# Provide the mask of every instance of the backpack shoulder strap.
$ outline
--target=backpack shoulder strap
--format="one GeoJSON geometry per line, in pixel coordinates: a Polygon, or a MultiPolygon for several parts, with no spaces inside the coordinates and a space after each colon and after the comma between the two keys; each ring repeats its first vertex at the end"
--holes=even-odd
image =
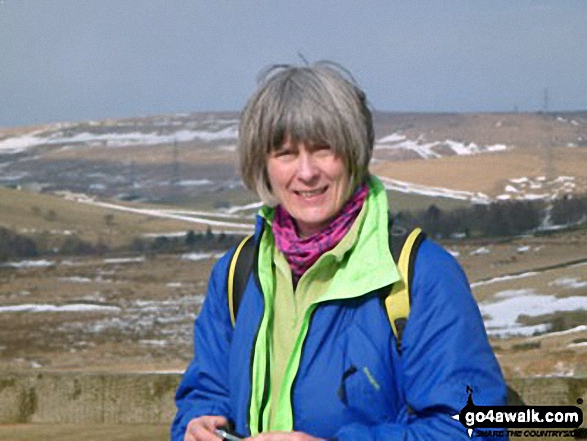
{"type": "Polygon", "coordinates": [[[231,322],[234,327],[241,300],[243,296],[248,277],[254,265],[255,243],[253,239],[253,235],[249,235],[242,240],[237,247],[231,259],[229,266],[227,286],[228,305],[229,307],[231,322]]]}
{"type": "MultiPolygon", "coordinates": [[[[406,235],[392,237],[390,228],[390,248],[402,279],[392,285],[391,291],[384,300],[386,310],[389,321],[396,339],[396,346],[401,354],[401,342],[404,328],[410,312],[410,288],[413,277],[415,260],[419,246],[426,236],[419,227],[415,229],[406,235]]],[[[234,326],[247,281],[254,265],[256,248],[251,234],[242,240],[237,247],[230,261],[228,274],[227,289],[228,303],[232,325],[234,326]]]]}
{"type": "Polygon", "coordinates": [[[398,239],[392,238],[390,232],[390,249],[398,267],[401,279],[392,285],[391,291],[384,301],[387,314],[389,321],[396,339],[396,346],[398,351],[401,355],[401,345],[403,333],[410,311],[410,300],[411,294],[410,290],[413,277],[415,260],[419,246],[424,239],[425,235],[420,228],[416,228],[408,234],[398,239]],[[401,250],[397,257],[397,249],[401,250]]]}

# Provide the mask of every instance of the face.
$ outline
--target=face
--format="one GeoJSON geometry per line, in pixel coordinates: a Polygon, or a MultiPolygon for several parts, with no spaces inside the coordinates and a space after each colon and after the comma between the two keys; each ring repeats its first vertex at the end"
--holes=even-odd
{"type": "Polygon", "coordinates": [[[319,231],[329,224],[331,219],[336,216],[349,196],[350,178],[343,161],[328,145],[316,145],[308,143],[300,143],[296,144],[286,141],[277,149],[269,153],[267,163],[268,174],[273,194],[279,202],[295,219],[300,237],[306,237],[319,231]]]}

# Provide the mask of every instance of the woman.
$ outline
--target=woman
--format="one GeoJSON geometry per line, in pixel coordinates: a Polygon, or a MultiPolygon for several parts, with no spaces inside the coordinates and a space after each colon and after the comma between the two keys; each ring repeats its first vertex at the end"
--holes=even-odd
{"type": "Polygon", "coordinates": [[[453,418],[467,403],[467,387],[472,388],[476,405],[504,404],[505,388],[501,372],[489,345],[479,311],[471,295],[468,283],[456,260],[437,245],[425,239],[418,252],[412,286],[411,313],[403,335],[401,355],[396,348],[392,331],[379,295],[400,278],[388,245],[388,204],[385,189],[368,171],[374,140],[372,118],[364,94],[347,74],[332,64],[321,63],[313,66],[271,68],[242,113],[239,131],[240,170],[245,184],[267,204],[259,211],[254,238],[258,248],[254,271],[248,281],[233,330],[226,294],[228,265],[234,250],[229,251],[213,268],[205,303],[195,325],[195,357],[186,372],[176,396],[178,411],[172,430],[173,440],[218,440],[214,429],[231,423],[236,431],[259,441],[336,439],[340,440],[446,440],[469,439],[465,428],[453,418]]]}

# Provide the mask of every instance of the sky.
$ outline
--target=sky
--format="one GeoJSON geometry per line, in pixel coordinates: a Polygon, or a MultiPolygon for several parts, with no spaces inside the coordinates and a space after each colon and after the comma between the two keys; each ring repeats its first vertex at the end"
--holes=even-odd
{"type": "Polygon", "coordinates": [[[587,0],[575,0],[257,0],[0,0],[0,128],[50,122],[145,116],[155,114],[201,111],[240,111],[255,88],[257,73],[269,64],[302,63],[299,53],[310,62],[326,59],[336,61],[351,71],[375,110],[413,112],[499,112],[544,110],[547,89],[549,111],[587,110],[587,0]]]}

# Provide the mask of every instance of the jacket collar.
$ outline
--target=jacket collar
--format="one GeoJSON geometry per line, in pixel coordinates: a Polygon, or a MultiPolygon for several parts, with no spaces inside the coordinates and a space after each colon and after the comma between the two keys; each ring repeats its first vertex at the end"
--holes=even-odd
{"type": "MultiPolygon", "coordinates": [[[[332,250],[324,254],[313,266],[325,265],[327,255],[334,257],[339,263],[340,267],[324,295],[319,298],[318,302],[330,300],[357,297],[390,285],[400,279],[399,272],[390,252],[388,236],[388,202],[385,188],[376,176],[368,179],[369,195],[355,223],[342,241],[332,250]]],[[[275,212],[274,208],[265,206],[260,209],[256,225],[256,236],[259,237],[262,223],[271,224],[275,212]]],[[[271,228],[264,228],[265,234],[271,234],[271,228]]],[[[308,276],[319,274],[320,271],[313,270],[308,276]]],[[[313,283],[310,278],[307,283],[313,283]]]]}

